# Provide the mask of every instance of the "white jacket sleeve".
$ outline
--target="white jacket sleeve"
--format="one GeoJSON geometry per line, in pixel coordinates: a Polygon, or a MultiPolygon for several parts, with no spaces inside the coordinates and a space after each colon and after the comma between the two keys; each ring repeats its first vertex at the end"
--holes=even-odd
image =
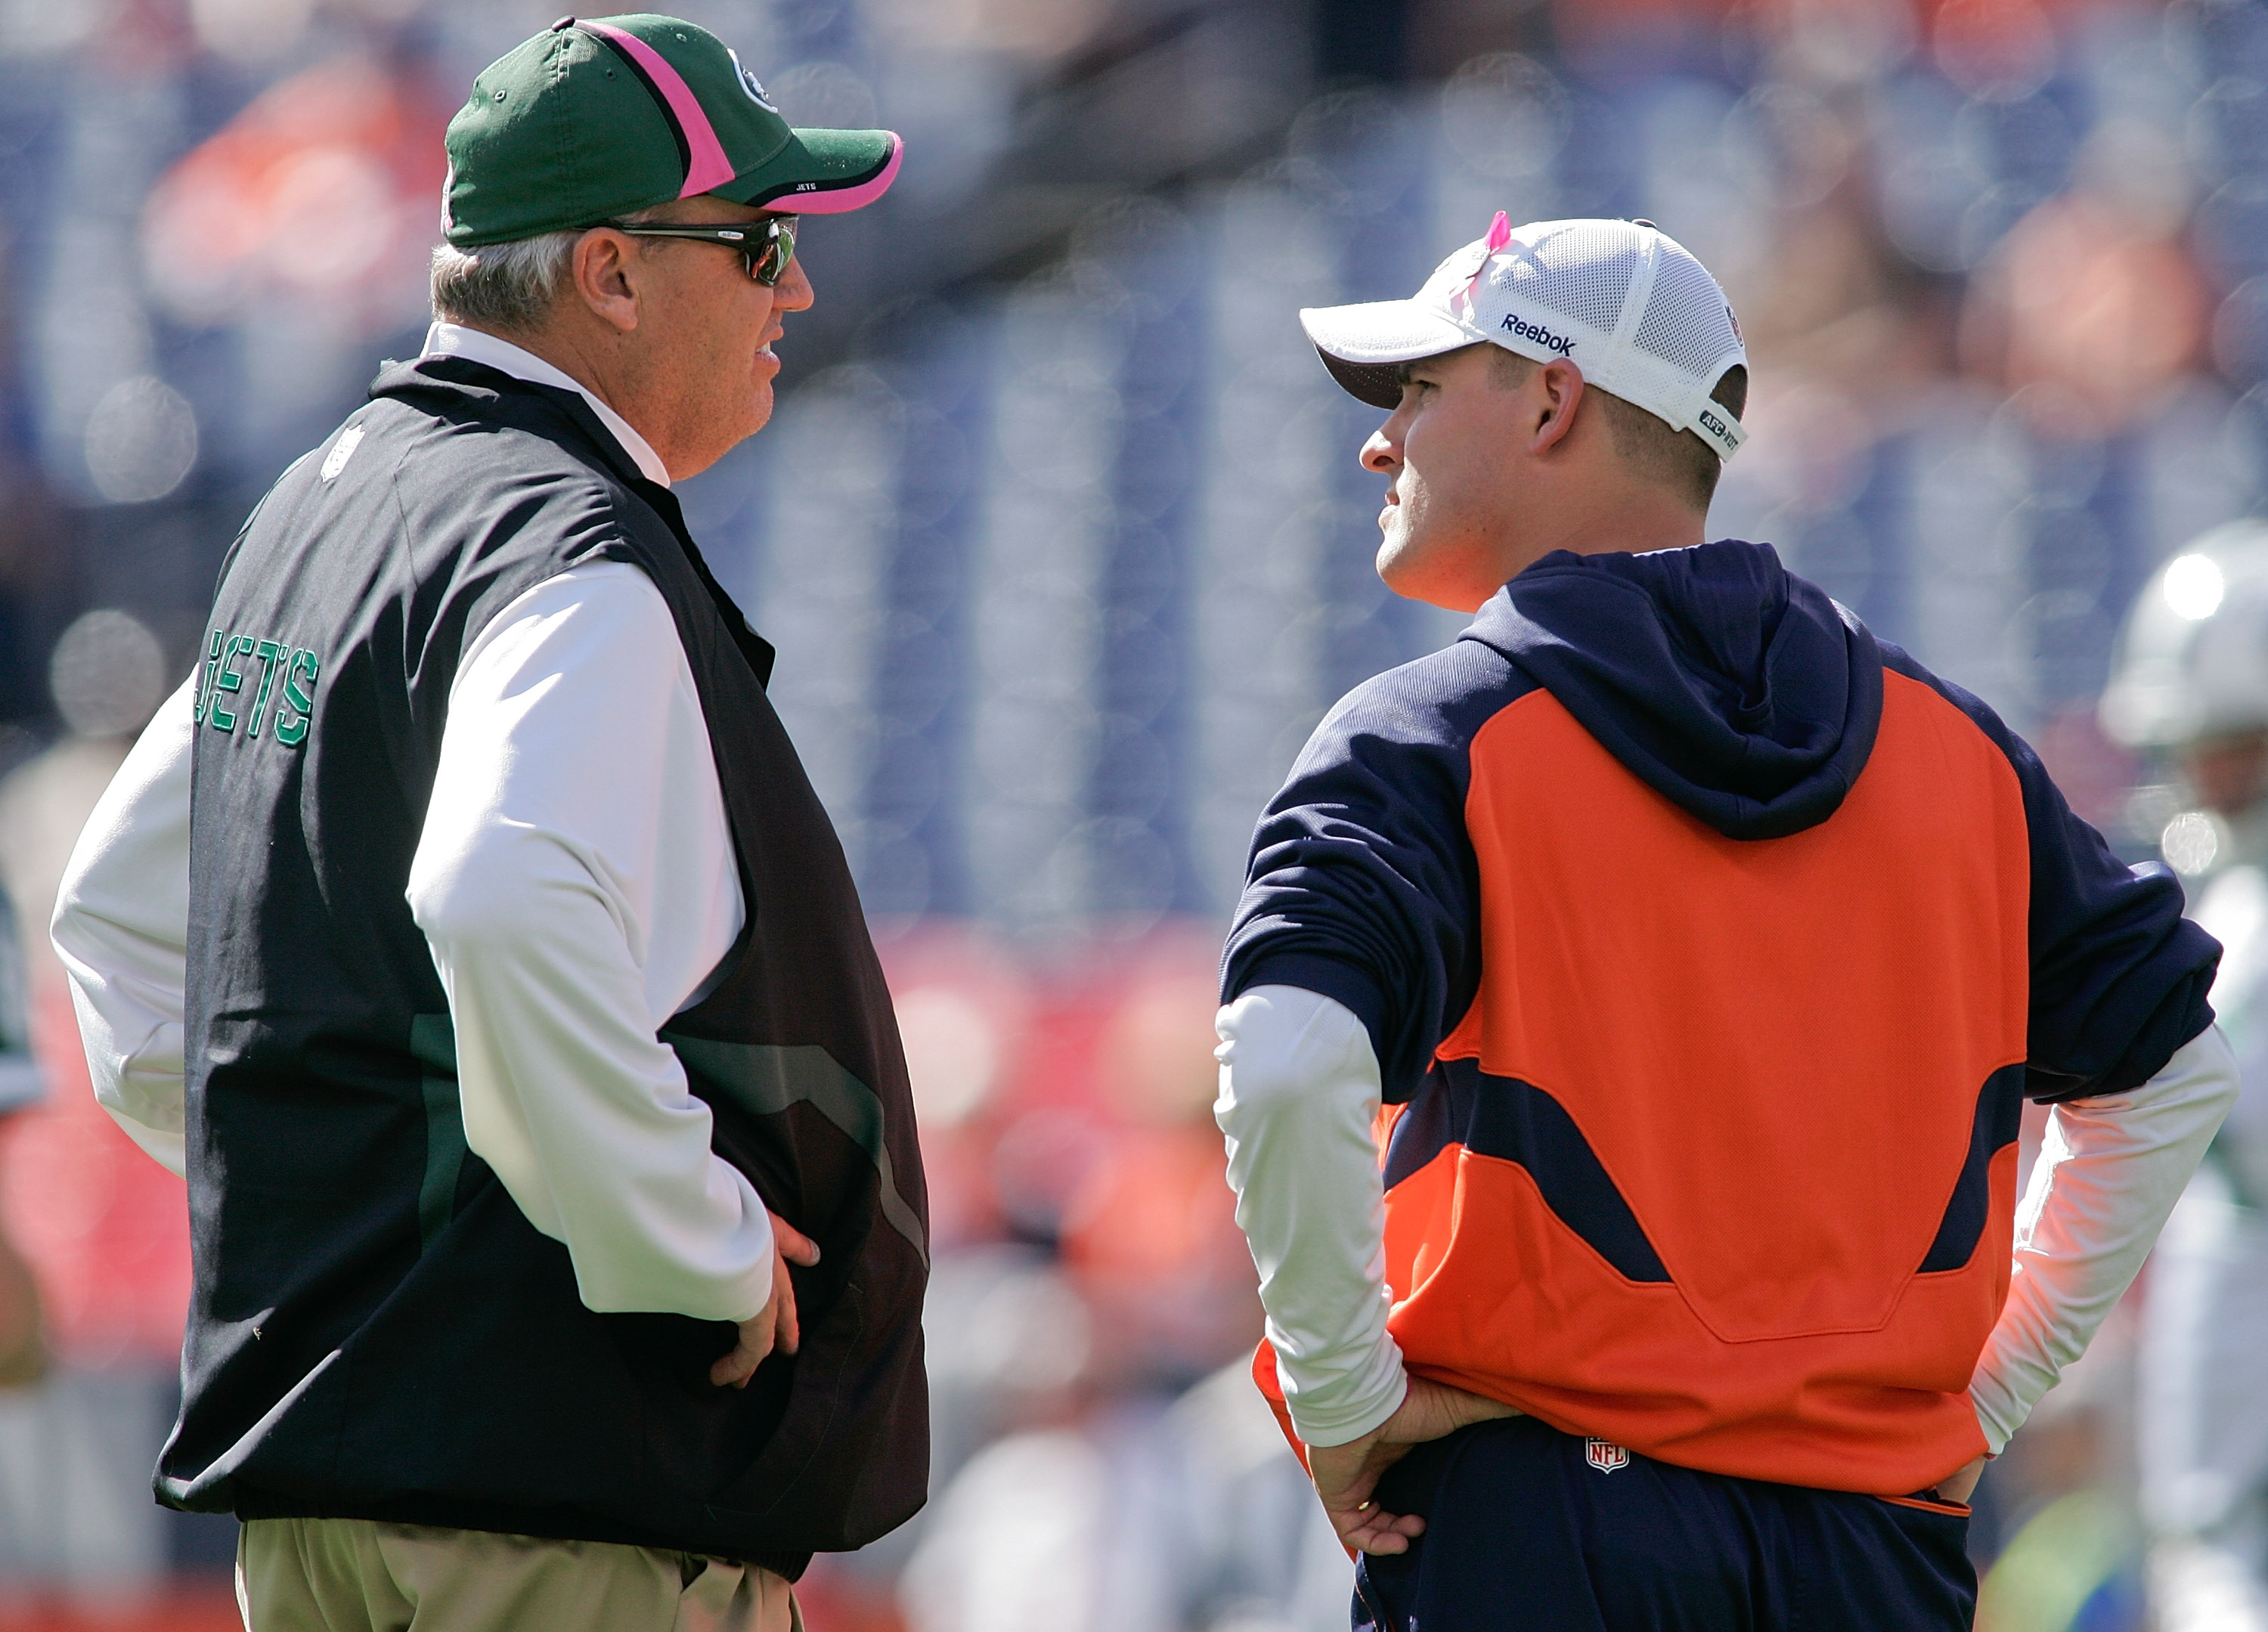
{"type": "Polygon", "coordinates": [[[1383,1178],[1371,1130],[1381,1102],[1381,1075],[1366,1028],[1351,1011],[1330,998],[1294,987],[1264,986],[1247,991],[1218,1014],[1219,1088],[1214,1111],[1227,1143],[1229,1180],[1259,1275],[1265,1325],[1292,1420],[1305,1444],[1328,1447],[1354,1440],[1386,1421],[1400,1406],[1407,1386],[1400,1350],[1386,1328],[1390,1305],[1385,1275],[1383,1178]]]}
{"type": "Polygon", "coordinates": [[[2057,1104],[2016,1220],[2014,1268],[2008,1296],[1972,1378],[1970,1393],[1990,1450],[1997,1455],[2070,1363],[2077,1359],[2133,1279],[2236,1097],[2239,1079],[2234,1055],[2217,1026],[2185,1044],[2150,1081],[2128,1092],[2057,1104]]]}
{"type": "Polygon", "coordinates": [[[51,937],[68,974],[96,1098],[138,1145],[176,1175],[184,1173],[184,1003],[189,863],[190,774],[195,677],[160,705],[94,808],[70,856],[58,893],[51,937]]]}
{"type": "Polygon", "coordinates": [[[711,971],[681,952],[677,969],[654,967],[658,947],[701,944],[711,964],[733,941],[744,908],[729,865],[711,874],[672,836],[672,802],[695,801],[724,820],[705,726],[675,628],[658,590],[634,566],[611,564],[573,570],[531,591],[497,615],[467,653],[453,687],[436,779],[407,894],[449,996],[468,1146],[489,1163],[534,1227],[567,1246],[584,1303],[600,1312],[657,1311],[729,1321],[754,1318],[772,1291],[772,1234],[764,1205],[745,1177],[711,1150],[711,1117],[658,1032],[711,971]],[[681,921],[657,935],[657,912],[713,914],[706,933],[688,942],[681,921]]]}

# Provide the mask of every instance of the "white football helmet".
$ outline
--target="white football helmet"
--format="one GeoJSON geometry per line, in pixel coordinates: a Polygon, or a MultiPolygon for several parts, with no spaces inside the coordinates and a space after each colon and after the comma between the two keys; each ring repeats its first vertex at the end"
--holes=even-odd
{"type": "Polygon", "coordinates": [[[2268,521],[2245,518],[2213,529],[2175,554],[2154,574],[2129,615],[2114,658],[2113,673],[2100,705],[2101,722],[2110,739],[2130,747],[2171,747],[2241,731],[2268,729],[2268,521]]]}

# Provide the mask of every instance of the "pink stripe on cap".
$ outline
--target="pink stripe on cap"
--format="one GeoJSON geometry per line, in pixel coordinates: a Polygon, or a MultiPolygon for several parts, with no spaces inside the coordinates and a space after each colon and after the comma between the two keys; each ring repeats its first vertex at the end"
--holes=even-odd
{"type": "Polygon", "coordinates": [[[903,143],[895,132],[890,132],[892,149],[884,167],[873,179],[851,187],[832,190],[791,191],[767,201],[764,207],[780,213],[816,215],[849,212],[878,200],[890,187],[901,166],[903,143]]]}
{"type": "Polygon", "coordinates": [[[643,68],[667,101],[685,137],[690,158],[681,199],[703,194],[731,181],[736,174],[699,100],[674,68],[647,43],[629,33],[608,25],[578,18],[575,26],[601,35],[620,47],[643,68]]]}

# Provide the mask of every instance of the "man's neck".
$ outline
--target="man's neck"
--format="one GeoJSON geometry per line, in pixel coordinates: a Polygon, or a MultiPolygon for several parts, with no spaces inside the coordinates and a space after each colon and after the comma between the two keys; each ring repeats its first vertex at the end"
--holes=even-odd
{"type": "Polygon", "coordinates": [[[650,380],[638,373],[630,336],[595,324],[578,324],[570,320],[557,321],[520,341],[515,341],[571,378],[637,430],[674,474],[680,469],[665,424],[654,423],[653,401],[650,380]]]}
{"type": "Polygon", "coordinates": [[[1626,503],[1568,516],[1539,537],[1533,535],[1506,553],[1506,580],[1545,555],[1559,551],[1582,555],[1612,553],[1640,554],[1692,547],[1705,541],[1705,517],[1667,496],[1660,502],[1626,503]]]}
{"type": "Polygon", "coordinates": [[[460,325],[521,349],[563,372],[618,414],[622,412],[621,403],[601,371],[593,368],[591,359],[567,336],[553,331],[512,331],[483,328],[477,325],[460,325]]]}
{"type": "MultiPolygon", "coordinates": [[[[603,388],[608,383],[600,371],[591,370],[572,347],[560,347],[555,335],[512,332],[443,319],[447,327],[485,342],[509,347],[559,378],[537,383],[566,384],[583,393],[597,409],[598,416],[647,478],[664,487],[671,485],[671,473],[664,457],[632,421],[615,406],[615,397],[603,388]]],[[[472,360],[496,363],[508,372],[519,373],[523,369],[506,357],[482,357],[475,352],[472,360]]],[[[439,342],[445,350],[455,349],[445,340],[439,342]]]]}
{"type": "Polygon", "coordinates": [[[1614,502],[1572,516],[1564,539],[1554,547],[1580,555],[1621,552],[1639,553],[1687,548],[1705,541],[1706,516],[1696,512],[1670,494],[1650,485],[1634,493],[1626,489],[1614,496],[1614,502]]]}

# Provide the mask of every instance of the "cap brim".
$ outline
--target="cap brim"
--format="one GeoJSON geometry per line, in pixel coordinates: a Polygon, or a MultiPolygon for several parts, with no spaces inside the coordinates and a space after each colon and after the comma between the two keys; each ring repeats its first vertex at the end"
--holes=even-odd
{"type": "Polygon", "coordinates": [[[712,190],[715,195],[734,202],[771,207],[784,213],[828,214],[852,211],[879,199],[895,180],[903,154],[901,138],[892,130],[792,129],[789,143],[764,164],[712,190]]]}
{"type": "Polygon", "coordinates": [[[1403,364],[1462,349],[1485,340],[1439,312],[1411,299],[1301,309],[1301,325],[1335,380],[1351,395],[1372,406],[1389,410],[1399,405],[1401,395],[1400,367],[1403,364]]]}

